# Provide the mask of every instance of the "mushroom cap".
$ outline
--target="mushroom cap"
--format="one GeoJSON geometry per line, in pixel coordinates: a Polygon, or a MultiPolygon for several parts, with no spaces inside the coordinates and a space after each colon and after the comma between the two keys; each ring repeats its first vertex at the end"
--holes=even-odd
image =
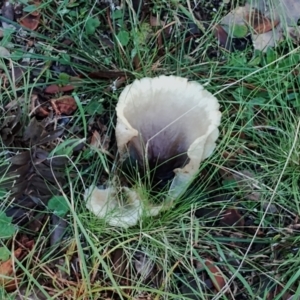
{"type": "Polygon", "coordinates": [[[117,115],[116,136],[118,148],[121,158],[125,159],[129,156],[143,164],[148,163],[151,168],[162,165],[159,176],[164,177],[164,174],[175,173],[175,181],[186,181],[197,172],[201,161],[210,156],[214,150],[219,133],[218,129],[221,119],[218,100],[200,84],[177,76],[160,76],[155,78],[142,78],[125,87],[120,95],[116,110],[117,115]]]}

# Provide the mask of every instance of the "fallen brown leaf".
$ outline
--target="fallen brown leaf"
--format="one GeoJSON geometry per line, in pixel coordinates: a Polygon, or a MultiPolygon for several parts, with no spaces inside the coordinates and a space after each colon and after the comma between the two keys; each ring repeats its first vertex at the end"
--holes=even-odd
{"type": "Polygon", "coordinates": [[[37,29],[39,25],[40,16],[36,17],[30,16],[32,15],[27,15],[23,17],[19,20],[19,22],[20,24],[25,27],[33,31],[37,29]]]}
{"type": "Polygon", "coordinates": [[[49,113],[46,109],[41,106],[40,106],[38,107],[37,108],[35,114],[40,117],[46,117],[50,114],[49,113]]]}
{"type": "Polygon", "coordinates": [[[210,276],[214,286],[219,293],[226,285],[225,277],[221,270],[217,267],[213,261],[209,259],[206,259],[204,262],[206,266],[209,270],[211,272],[208,272],[209,276],[210,276]]]}
{"type": "Polygon", "coordinates": [[[44,92],[48,94],[54,94],[64,92],[69,92],[74,90],[76,88],[73,85],[59,86],[55,84],[54,84],[52,85],[51,85],[45,88],[44,92]]]}
{"type": "Polygon", "coordinates": [[[29,13],[24,12],[22,17],[19,19],[19,23],[23,26],[31,30],[35,30],[38,28],[41,15],[38,9],[40,2],[38,1],[31,1],[27,3],[33,5],[35,5],[37,8],[37,9],[29,13]]]}
{"type": "Polygon", "coordinates": [[[56,114],[60,115],[61,114],[70,115],[77,109],[77,105],[75,99],[71,96],[63,96],[61,97],[56,99],[52,99],[51,102],[52,105],[54,110],[55,110],[56,114]]]}
{"type": "Polygon", "coordinates": [[[231,48],[231,46],[228,40],[228,35],[226,31],[225,31],[221,25],[217,24],[214,27],[214,34],[218,41],[220,46],[226,48],[224,49],[230,50],[231,48]]]}
{"type": "Polygon", "coordinates": [[[15,258],[18,259],[21,255],[23,251],[21,248],[16,249],[13,254],[14,258],[11,257],[11,258],[4,262],[0,263],[0,285],[5,288],[6,291],[13,291],[16,289],[16,285],[17,281],[14,280],[16,279],[10,278],[14,276],[14,263],[13,263],[15,258]]]}
{"type": "Polygon", "coordinates": [[[253,11],[251,12],[246,14],[245,19],[245,20],[248,24],[255,32],[256,34],[260,34],[265,33],[270,31],[279,24],[279,20],[275,20],[271,21],[270,19],[266,17],[258,11],[253,11]]]}
{"type": "Polygon", "coordinates": [[[238,227],[241,229],[243,229],[245,224],[245,221],[242,215],[234,208],[228,208],[225,212],[223,217],[220,223],[225,225],[228,226],[233,226],[238,227]]]}
{"type": "Polygon", "coordinates": [[[91,141],[90,145],[96,147],[96,148],[100,147],[101,143],[101,138],[99,133],[96,129],[93,133],[91,140],[91,141]]]}
{"type": "Polygon", "coordinates": [[[126,272],[127,268],[126,267],[128,262],[125,254],[123,250],[124,249],[118,248],[111,254],[112,266],[113,276],[114,274],[115,279],[119,281],[126,276],[126,272]]]}
{"type": "Polygon", "coordinates": [[[45,93],[50,94],[55,94],[60,92],[61,91],[59,86],[55,84],[49,86],[47,86],[44,91],[45,93]]]}
{"type": "MultiPolygon", "coordinates": [[[[248,26],[253,29],[250,32],[252,39],[254,48],[258,50],[265,51],[270,47],[273,47],[282,40],[282,25],[280,24],[280,18],[281,18],[285,20],[289,17],[285,15],[284,16],[283,11],[288,11],[277,7],[275,11],[273,5],[269,6],[267,10],[264,7],[263,3],[267,1],[251,1],[251,4],[248,3],[244,6],[240,6],[231,11],[220,21],[220,25],[228,32],[234,32],[234,28],[238,25],[239,26],[243,26],[246,22],[248,26]],[[279,17],[277,12],[280,12],[280,17],[279,17]]],[[[279,0],[279,2],[285,2],[294,1],[295,0],[279,0]]]]}
{"type": "Polygon", "coordinates": [[[141,68],[141,62],[138,54],[136,54],[133,59],[133,65],[135,70],[137,70],[141,68]]]}

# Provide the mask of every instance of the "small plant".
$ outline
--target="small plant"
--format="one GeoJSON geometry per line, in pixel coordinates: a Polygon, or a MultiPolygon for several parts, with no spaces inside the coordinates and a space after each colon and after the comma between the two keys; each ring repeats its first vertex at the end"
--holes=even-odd
{"type": "Polygon", "coordinates": [[[88,18],[86,22],[86,26],[85,28],[87,35],[94,35],[97,28],[100,26],[100,22],[98,18],[88,18]]]}
{"type": "Polygon", "coordinates": [[[0,239],[8,239],[12,237],[16,232],[16,228],[12,223],[12,218],[6,216],[5,211],[0,211],[0,239]]]}

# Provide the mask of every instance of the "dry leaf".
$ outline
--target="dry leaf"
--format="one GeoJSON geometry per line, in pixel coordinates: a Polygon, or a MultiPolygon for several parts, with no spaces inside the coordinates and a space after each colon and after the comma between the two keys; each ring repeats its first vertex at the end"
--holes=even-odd
{"type": "Polygon", "coordinates": [[[300,17],[300,9],[299,0],[279,0],[279,4],[276,5],[276,9],[279,13],[279,17],[280,17],[282,23],[289,26],[297,26],[298,21],[300,17]]]}
{"type": "Polygon", "coordinates": [[[105,91],[115,91],[120,87],[126,82],[126,77],[121,77],[117,79],[112,83],[112,84],[105,89],[105,91]]]}
{"type": "Polygon", "coordinates": [[[4,262],[0,263],[0,286],[4,287],[7,291],[12,291],[16,289],[16,283],[15,279],[9,277],[13,277],[14,273],[14,267],[13,263],[14,259],[18,259],[21,255],[23,251],[21,248],[19,248],[13,252],[15,253],[13,254],[14,258],[11,258],[4,262]]]}
{"type": "Polygon", "coordinates": [[[40,117],[46,117],[50,114],[49,113],[46,109],[41,106],[37,107],[37,108],[35,112],[36,115],[40,117]]]}
{"type": "Polygon", "coordinates": [[[225,287],[226,283],[224,274],[222,272],[215,264],[212,260],[206,259],[204,262],[206,266],[209,270],[211,272],[208,272],[209,275],[212,281],[214,286],[217,290],[219,292],[225,287]]]}
{"type": "Polygon", "coordinates": [[[268,32],[278,25],[279,21],[280,20],[274,20],[272,21],[268,18],[263,15],[258,11],[250,11],[252,12],[246,14],[245,19],[248,25],[253,29],[256,34],[260,34],[268,32]]]}
{"type": "Polygon", "coordinates": [[[141,63],[140,58],[138,54],[137,53],[134,57],[132,63],[133,61],[133,65],[135,70],[139,70],[141,67],[141,63]]]}
{"type": "Polygon", "coordinates": [[[242,215],[234,208],[230,208],[226,209],[221,221],[219,222],[224,225],[229,226],[239,227],[239,229],[244,229],[245,220],[244,219],[242,215]]]}
{"type": "Polygon", "coordinates": [[[49,111],[40,104],[38,95],[34,94],[32,94],[31,99],[31,110],[30,115],[36,115],[40,117],[47,117],[49,115],[49,111]]]}
{"type": "MultiPolygon", "coordinates": [[[[273,47],[282,40],[282,27],[280,23],[280,19],[277,14],[275,10],[273,5],[269,5],[265,0],[257,0],[256,2],[250,1],[243,7],[238,7],[230,12],[222,19],[220,23],[223,27],[226,32],[231,33],[235,32],[235,29],[244,25],[247,23],[252,29],[251,37],[253,42],[254,48],[261,51],[266,51],[268,47],[273,47]]],[[[287,3],[294,0],[280,0],[282,3],[286,1],[287,3]]],[[[280,16],[283,20],[282,13],[281,12],[280,16]]],[[[286,28],[286,21],[285,23],[284,23],[286,28]]],[[[277,11],[282,11],[277,9],[277,11]]]]}
{"type": "Polygon", "coordinates": [[[217,25],[214,26],[214,34],[218,41],[220,46],[226,48],[224,49],[230,50],[231,48],[230,41],[228,39],[228,35],[226,31],[225,31],[223,27],[217,24],[217,25]]]}
{"type": "Polygon", "coordinates": [[[39,22],[40,16],[36,17],[34,17],[30,15],[25,15],[27,16],[22,17],[19,21],[20,24],[25,27],[31,30],[36,30],[38,27],[39,26],[39,22]]]}
{"type": "MultiPolygon", "coordinates": [[[[40,13],[38,9],[35,10],[30,13],[24,12],[23,13],[23,18],[22,16],[19,20],[19,23],[23,26],[31,30],[35,30],[38,28],[40,19],[40,13]]],[[[40,2],[38,1],[32,1],[30,2],[27,3],[31,5],[33,4],[38,8],[40,4],[40,2]]]]}
{"type": "Polygon", "coordinates": [[[93,130],[93,134],[92,136],[90,145],[96,148],[99,148],[101,145],[101,138],[99,133],[96,129],[94,132],[93,130]]]}
{"type": "Polygon", "coordinates": [[[29,151],[25,151],[17,154],[10,158],[10,162],[14,165],[22,165],[20,166],[27,164],[31,159],[30,153],[29,151]]]}
{"type": "Polygon", "coordinates": [[[269,47],[273,47],[283,40],[283,32],[285,32],[297,43],[299,40],[299,34],[297,34],[297,23],[299,19],[300,15],[300,6],[298,0],[278,0],[274,6],[272,1],[262,0],[251,1],[249,0],[246,6],[249,9],[255,9],[263,14],[264,18],[267,18],[273,25],[268,24],[268,21],[263,23],[261,27],[266,29],[257,28],[257,33],[262,32],[264,33],[260,34],[253,34],[252,37],[254,48],[265,52],[269,47]],[[271,25],[271,30],[267,32],[267,27],[271,25]]]}
{"type": "Polygon", "coordinates": [[[49,143],[55,140],[59,137],[64,133],[64,128],[58,128],[58,129],[48,132],[44,131],[44,132],[40,138],[39,143],[40,144],[44,144],[49,143]]]}
{"type": "Polygon", "coordinates": [[[56,99],[52,99],[51,102],[52,105],[54,110],[55,110],[56,114],[60,115],[61,114],[70,115],[77,109],[77,105],[75,99],[71,96],[63,96],[61,97],[56,99]]]}
{"type": "Polygon", "coordinates": [[[98,131],[96,130],[94,131],[92,136],[90,145],[98,149],[101,149],[102,152],[105,153],[110,156],[113,157],[107,150],[109,149],[109,145],[111,140],[109,135],[105,134],[100,135],[98,131]]]}
{"type": "Polygon", "coordinates": [[[45,93],[50,94],[54,94],[64,92],[69,92],[74,90],[76,88],[73,85],[59,86],[55,84],[52,85],[48,86],[47,86],[44,91],[45,93]]]}
{"type": "Polygon", "coordinates": [[[14,273],[15,269],[14,262],[16,259],[20,260],[24,258],[27,253],[32,250],[34,245],[34,241],[32,240],[28,240],[28,238],[21,237],[19,242],[18,243],[21,247],[14,251],[13,256],[11,258],[4,262],[0,262],[0,286],[4,287],[6,291],[10,292],[15,290],[17,288],[16,284],[20,281],[19,280],[14,273]],[[15,277],[13,278],[8,278],[10,277],[15,277]]]}
{"type": "Polygon", "coordinates": [[[111,258],[113,266],[112,267],[113,274],[116,280],[120,280],[122,277],[126,276],[126,268],[128,261],[128,260],[123,249],[119,248],[112,252],[111,258]]]}

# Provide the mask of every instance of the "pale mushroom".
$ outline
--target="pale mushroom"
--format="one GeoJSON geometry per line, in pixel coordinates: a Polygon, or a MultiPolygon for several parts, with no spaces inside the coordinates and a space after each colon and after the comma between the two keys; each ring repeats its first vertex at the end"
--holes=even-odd
{"type": "Polygon", "coordinates": [[[111,188],[97,193],[97,189],[88,190],[93,195],[88,199],[87,207],[101,218],[110,213],[108,223],[113,226],[127,227],[125,223],[129,226],[135,225],[141,217],[144,209],[148,209],[147,215],[156,215],[163,209],[170,207],[174,199],[184,192],[199,169],[200,163],[213,153],[219,133],[218,128],[220,124],[221,116],[217,99],[199,83],[175,76],[161,76],[154,78],[144,78],[140,80],[136,80],[122,91],[116,109],[117,116],[116,139],[121,161],[125,161],[129,157],[131,162],[136,162],[140,170],[150,171],[159,180],[169,179],[174,177],[169,191],[163,205],[148,207],[143,204],[144,200],[135,191],[127,189],[131,209],[127,210],[119,206],[115,192],[115,188],[111,188]],[[121,219],[124,215],[126,223],[121,219]],[[129,213],[131,217],[126,219],[129,213]]]}
{"type": "Polygon", "coordinates": [[[122,187],[118,189],[114,187],[109,187],[104,189],[92,186],[85,190],[84,198],[86,201],[86,207],[99,218],[105,219],[108,224],[112,226],[127,228],[136,225],[143,215],[146,216],[156,216],[160,212],[164,205],[158,206],[154,206],[148,205],[147,200],[142,194],[133,189],[130,189],[126,187],[122,187]]]}
{"type": "Polygon", "coordinates": [[[162,179],[170,174],[175,174],[170,191],[175,198],[182,192],[198,170],[201,162],[213,153],[219,133],[218,128],[220,124],[221,116],[217,99],[200,84],[193,81],[189,82],[186,78],[174,76],[160,76],[155,78],[144,78],[140,80],[136,80],[125,88],[121,94],[116,109],[117,115],[116,138],[121,159],[125,160],[128,156],[133,160],[137,160],[140,166],[156,170],[156,176],[162,179]]]}

